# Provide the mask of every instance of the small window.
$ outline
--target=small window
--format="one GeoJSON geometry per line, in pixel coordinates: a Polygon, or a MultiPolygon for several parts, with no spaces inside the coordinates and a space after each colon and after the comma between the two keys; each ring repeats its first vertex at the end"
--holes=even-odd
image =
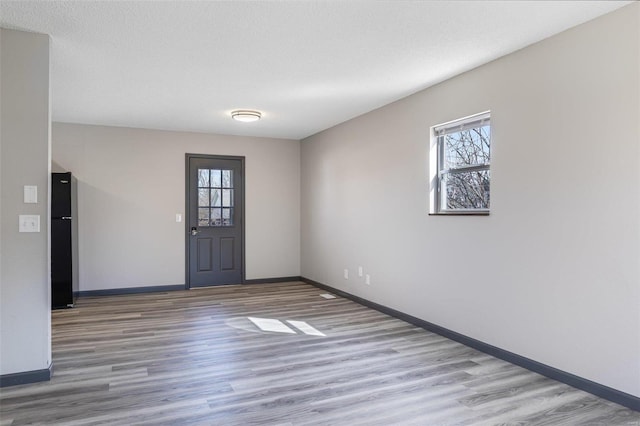
{"type": "Polygon", "coordinates": [[[491,141],[490,113],[487,112],[433,127],[432,159],[431,166],[432,173],[431,204],[431,213],[438,214],[488,214],[490,205],[490,163],[491,141]]]}

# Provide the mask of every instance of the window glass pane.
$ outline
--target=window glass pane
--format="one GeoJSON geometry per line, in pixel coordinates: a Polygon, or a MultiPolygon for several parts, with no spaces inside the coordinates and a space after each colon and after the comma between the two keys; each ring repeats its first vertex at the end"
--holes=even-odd
{"type": "Polygon", "coordinates": [[[443,197],[442,204],[447,209],[488,209],[490,198],[490,170],[482,170],[480,171],[453,173],[447,173],[442,176],[441,196],[443,197]]]}
{"type": "Polygon", "coordinates": [[[209,169],[198,169],[198,187],[209,187],[209,169]]]}
{"type": "Polygon", "coordinates": [[[219,207],[221,205],[220,194],[221,189],[212,189],[211,192],[211,206],[219,207]]]}
{"type": "Polygon", "coordinates": [[[205,188],[199,188],[198,191],[198,203],[199,207],[208,207],[209,205],[209,189],[205,188]]]}
{"type": "Polygon", "coordinates": [[[217,188],[221,187],[221,171],[217,169],[213,169],[212,171],[211,169],[211,187],[217,187],[217,188]]]}
{"type": "Polygon", "coordinates": [[[444,169],[447,169],[482,164],[490,164],[490,145],[491,135],[490,127],[488,124],[481,127],[477,127],[463,130],[462,131],[449,133],[443,136],[444,140],[444,169]]]}
{"type": "Polygon", "coordinates": [[[212,218],[211,220],[212,226],[221,226],[221,209],[217,208],[213,208],[215,209],[212,209],[212,218]]]}
{"type": "Polygon", "coordinates": [[[209,220],[209,209],[207,208],[199,208],[198,211],[198,226],[208,226],[210,225],[209,220]]]}
{"type": "Polygon", "coordinates": [[[222,173],[222,186],[225,188],[231,188],[233,187],[232,170],[223,170],[222,173]]]}
{"type": "Polygon", "coordinates": [[[232,226],[233,224],[233,209],[229,208],[225,208],[224,210],[223,208],[223,225],[226,226],[232,226]]]}
{"type": "Polygon", "coordinates": [[[225,207],[232,207],[233,205],[233,190],[231,189],[223,189],[222,192],[223,197],[222,200],[222,205],[225,207]]]}

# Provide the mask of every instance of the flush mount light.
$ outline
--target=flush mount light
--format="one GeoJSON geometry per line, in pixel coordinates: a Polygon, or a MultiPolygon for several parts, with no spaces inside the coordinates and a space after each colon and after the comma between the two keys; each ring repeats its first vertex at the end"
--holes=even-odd
{"type": "Polygon", "coordinates": [[[232,118],[237,121],[246,122],[253,122],[259,120],[261,117],[261,112],[253,110],[235,110],[231,112],[232,118]]]}

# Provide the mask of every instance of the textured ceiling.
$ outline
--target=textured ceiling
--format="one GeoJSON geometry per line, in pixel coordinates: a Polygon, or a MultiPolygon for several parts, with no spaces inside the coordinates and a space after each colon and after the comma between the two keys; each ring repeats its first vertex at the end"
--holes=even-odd
{"type": "Polygon", "coordinates": [[[1,27],[50,34],[51,40],[53,121],[300,139],[391,102],[629,3],[610,1],[349,1],[1,1],[0,6],[1,27]],[[245,124],[232,121],[229,114],[232,109],[259,109],[265,116],[260,122],[245,124]]]}

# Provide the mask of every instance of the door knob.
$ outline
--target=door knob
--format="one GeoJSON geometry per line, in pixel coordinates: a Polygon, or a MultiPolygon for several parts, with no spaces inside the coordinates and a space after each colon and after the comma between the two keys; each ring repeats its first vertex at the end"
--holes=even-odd
{"type": "Polygon", "coordinates": [[[190,232],[192,236],[194,236],[198,234],[199,232],[196,227],[192,227],[190,232]]]}

